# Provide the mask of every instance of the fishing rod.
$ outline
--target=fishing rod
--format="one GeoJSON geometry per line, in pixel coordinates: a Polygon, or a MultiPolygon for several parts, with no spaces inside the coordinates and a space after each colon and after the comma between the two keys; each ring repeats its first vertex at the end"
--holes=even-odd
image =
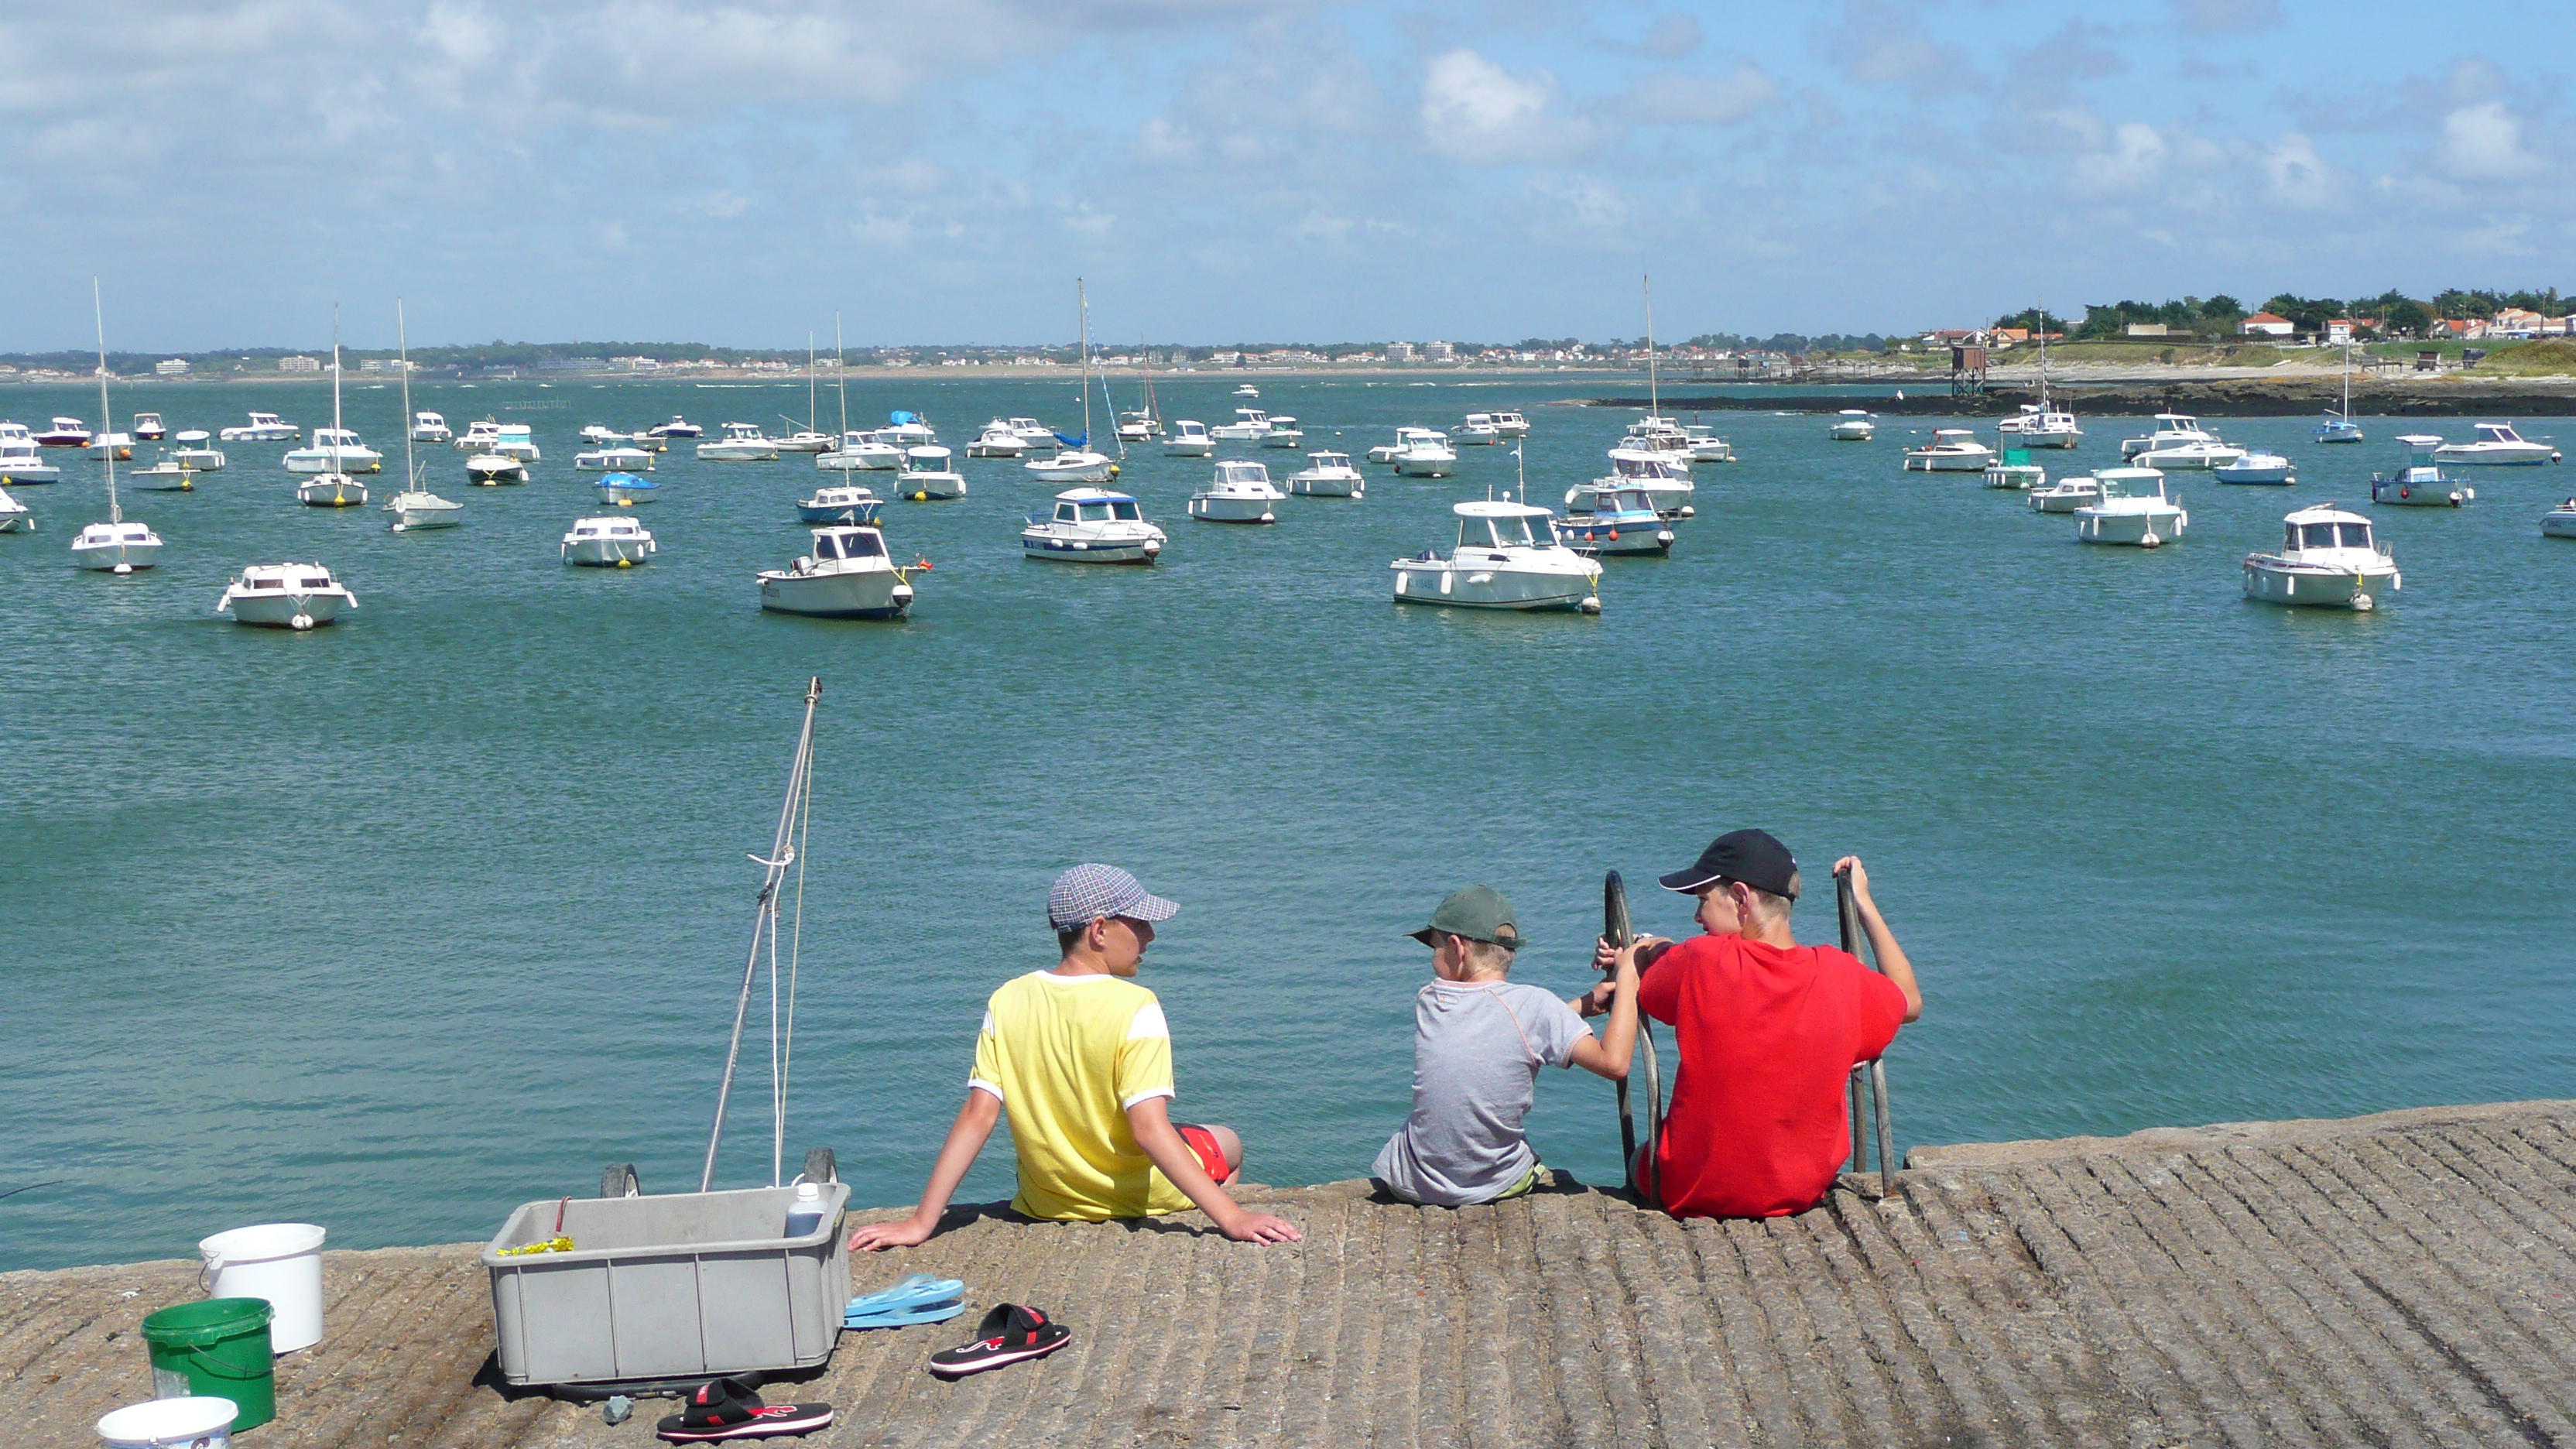
{"type": "MultiPolygon", "coordinates": [[[[1638,1038],[1646,1071],[1647,1114],[1645,1195],[1660,1204],[1659,1152],[1662,1109],[1659,1060],[1649,1020],[1640,1013],[1638,1038]]],[[[1603,940],[1615,951],[1628,948],[1635,939],[1621,874],[1614,870],[1604,874],[1603,940]]],[[[1617,1104],[1621,1128],[1623,1169],[1631,1192],[1640,1191],[1635,1129],[1629,1080],[1624,1075],[1616,1082],[1617,1104]]]]}

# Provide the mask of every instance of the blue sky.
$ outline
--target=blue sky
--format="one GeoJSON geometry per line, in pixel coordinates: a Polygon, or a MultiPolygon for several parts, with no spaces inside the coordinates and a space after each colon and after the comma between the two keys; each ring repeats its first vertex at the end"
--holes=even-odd
{"type": "Polygon", "coordinates": [[[8,288],[0,351],[87,344],[89,275],[104,277],[112,345],[139,350],[322,344],[337,299],[352,343],[387,346],[398,294],[421,341],[667,339],[789,346],[842,312],[854,343],[1060,341],[1073,332],[1072,277],[1090,278],[1095,334],[1113,342],[1636,335],[1638,274],[1655,274],[1659,336],[1957,326],[2040,301],[2063,311],[2122,297],[2576,284],[2576,134],[2564,94],[2576,21],[2563,5],[2504,0],[2472,7],[2244,0],[1676,5],[1573,0],[1354,6],[1310,0],[254,0],[193,4],[0,0],[0,152],[19,204],[0,241],[8,288]]]}

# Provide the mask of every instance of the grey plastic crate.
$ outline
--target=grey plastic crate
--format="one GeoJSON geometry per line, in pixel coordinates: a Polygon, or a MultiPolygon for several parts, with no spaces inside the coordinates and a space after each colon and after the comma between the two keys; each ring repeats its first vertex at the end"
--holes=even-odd
{"type": "Polygon", "coordinates": [[[498,1251],[556,1237],[557,1199],[529,1202],[516,1210],[481,1255],[490,1276],[500,1372],[512,1385],[593,1383],[702,1377],[753,1370],[776,1371],[818,1366],[830,1356],[849,1296],[847,1250],[838,1228],[849,1196],[846,1183],[823,1184],[825,1211],[820,1229],[794,1240],[783,1236],[793,1187],[625,1198],[572,1199],[564,1208],[563,1230],[577,1250],[505,1258],[498,1251]]]}

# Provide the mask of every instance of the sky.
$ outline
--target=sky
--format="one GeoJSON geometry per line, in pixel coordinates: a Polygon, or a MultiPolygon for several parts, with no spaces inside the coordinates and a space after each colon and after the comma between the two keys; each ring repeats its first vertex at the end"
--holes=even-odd
{"type": "Polygon", "coordinates": [[[1639,336],[1641,275],[1653,275],[1658,338],[1966,326],[2013,310],[2193,294],[2424,295],[2448,286],[2576,286],[2576,117],[2566,93],[2576,14],[2559,0],[2432,6],[2376,0],[2112,0],[2081,6],[1990,0],[1674,4],[1620,0],[1436,0],[1416,5],[1287,0],[247,0],[0,0],[0,172],[14,179],[14,220],[0,231],[0,352],[89,345],[91,275],[103,279],[110,344],[123,351],[327,345],[334,301],[352,345],[390,346],[398,295],[420,343],[612,339],[793,347],[840,316],[852,344],[1065,342],[1075,334],[1074,278],[1087,277],[1096,339],[1193,343],[1639,336]]]}

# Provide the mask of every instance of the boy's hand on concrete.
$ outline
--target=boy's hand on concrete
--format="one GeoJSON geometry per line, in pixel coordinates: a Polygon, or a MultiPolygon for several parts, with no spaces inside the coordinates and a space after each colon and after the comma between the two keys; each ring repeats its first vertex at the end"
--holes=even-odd
{"type": "Polygon", "coordinates": [[[926,1225],[908,1217],[892,1222],[861,1226],[853,1232],[848,1242],[849,1250],[871,1252],[893,1247],[918,1245],[927,1241],[932,1234],[935,1224],[926,1225]]]}
{"type": "Polygon", "coordinates": [[[1230,1223],[1219,1225],[1221,1232],[1231,1240],[1261,1245],[1302,1241],[1302,1233],[1291,1223],[1274,1215],[1259,1213],[1244,1213],[1230,1223]]]}

